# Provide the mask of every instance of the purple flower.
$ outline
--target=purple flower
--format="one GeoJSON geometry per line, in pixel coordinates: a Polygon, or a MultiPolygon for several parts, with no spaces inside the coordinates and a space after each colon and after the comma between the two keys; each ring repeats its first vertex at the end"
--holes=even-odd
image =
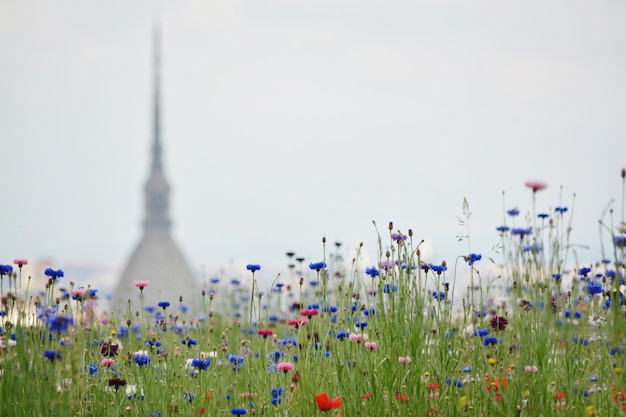
{"type": "Polygon", "coordinates": [[[406,235],[399,233],[392,233],[391,235],[391,239],[398,243],[404,242],[407,238],[407,235],[406,235]]]}
{"type": "Polygon", "coordinates": [[[511,229],[511,234],[514,235],[518,235],[522,238],[526,235],[528,235],[532,234],[532,228],[515,228],[511,229]]]}
{"type": "Polygon", "coordinates": [[[506,211],[508,215],[513,217],[519,215],[520,212],[518,208],[516,207],[514,208],[506,211]]]}

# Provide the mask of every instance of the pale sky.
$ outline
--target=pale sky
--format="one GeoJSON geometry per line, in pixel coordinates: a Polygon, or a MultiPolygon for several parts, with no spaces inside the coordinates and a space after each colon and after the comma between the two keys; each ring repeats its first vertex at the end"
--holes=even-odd
{"type": "Polygon", "coordinates": [[[327,1],[163,1],[158,9],[149,1],[0,1],[0,144],[3,200],[0,211],[0,263],[11,263],[14,257],[51,258],[59,269],[75,260],[122,264],[140,239],[143,214],[142,188],[148,174],[152,125],[152,29],[157,21],[162,28],[162,120],[165,170],[172,189],[173,233],[194,269],[207,262],[286,263],[285,251],[292,250],[311,261],[322,260],[321,238],[343,242],[348,259],[360,240],[372,255],[377,251],[373,219],[384,233],[389,221],[404,232],[410,228],[431,245],[433,263],[468,253],[467,243],[455,240],[464,230],[456,224],[464,196],[470,201],[472,251],[486,254],[500,240],[495,228],[503,222],[503,210],[518,206],[523,215],[531,210],[531,192],[522,184],[531,178],[548,182],[549,188],[537,194],[537,212],[571,204],[575,192],[572,243],[589,246],[577,249],[580,259],[588,262],[600,260],[598,221],[611,199],[617,214],[621,209],[621,170],[626,164],[626,3],[622,1],[469,1],[443,0],[327,1]]]}

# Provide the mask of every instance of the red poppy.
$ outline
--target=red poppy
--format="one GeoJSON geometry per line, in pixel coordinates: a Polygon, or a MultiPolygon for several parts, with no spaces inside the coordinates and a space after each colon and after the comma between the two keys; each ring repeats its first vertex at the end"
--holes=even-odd
{"type": "Polygon", "coordinates": [[[409,400],[409,397],[405,394],[397,392],[396,393],[395,395],[396,399],[397,399],[404,402],[409,400]]]}
{"type": "Polygon", "coordinates": [[[554,396],[556,400],[565,398],[567,394],[563,392],[564,393],[556,393],[554,396]]]}
{"type": "Polygon", "coordinates": [[[322,411],[327,411],[340,408],[342,404],[342,400],[341,396],[331,399],[327,393],[323,392],[315,396],[315,398],[318,408],[322,411]]]}
{"type": "Polygon", "coordinates": [[[359,398],[363,399],[366,399],[370,397],[374,396],[374,393],[370,391],[371,392],[368,392],[360,396],[362,397],[359,398]]]}
{"type": "Polygon", "coordinates": [[[432,383],[428,385],[428,389],[430,390],[434,390],[440,388],[440,384],[436,383],[432,383]]]}

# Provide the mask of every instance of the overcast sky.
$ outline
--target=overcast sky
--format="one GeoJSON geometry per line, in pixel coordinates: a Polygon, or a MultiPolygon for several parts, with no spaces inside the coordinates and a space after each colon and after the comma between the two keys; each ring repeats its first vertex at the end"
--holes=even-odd
{"type": "Polygon", "coordinates": [[[376,251],[375,219],[383,232],[388,222],[429,242],[434,263],[468,253],[467,243],[455,240],[464,231],[456,224],[464,196],[470,201],[472,251],[486,253],[500,240],[495,228],[503,222],[503,210],[518,206],[523,215],[532,209],[531,193],[523,181],[539,178],[550,186],[537,195],[537,211],[548,211],[557,206],[574,207],[572,243],[590,246],[577,252],[586,261],[600,260],[598,221],[612,198],[618,214],[621,209],[621,169],[626,163],[626,3],[622,1],[469,1],[444,0],[326,1],[162,1],[158,8],[150,1],[0,1],[0,139],[2,199],[0,221],[0,262],[11,262],[14,257],[51,257],[58,267],[75,260],[123,264],[140,237],[143,214],[142,188],[148,174],[152,123],[152,31],[156,22],[162,28],[162,126],[166,175],[172,187],[173,234],[194,268],[205,262],[282,263],[289,249],[313,262],[322,259],[321,237],[343,242],[347,258],[360,240],[373,255],[376,251]]]}

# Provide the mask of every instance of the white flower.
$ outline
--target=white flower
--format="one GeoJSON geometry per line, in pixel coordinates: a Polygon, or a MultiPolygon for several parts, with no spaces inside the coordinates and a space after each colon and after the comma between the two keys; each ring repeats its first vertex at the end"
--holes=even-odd
{"type": "Polygon", "coordinates": [[[601,327],[605,326],[606,322],[605,318],[599,315],[590,315],[589,320],[589,324],[593,326],[601,327]]]}
{"type": "Polygon", "coordinates": [[[131,397],[135,395],[137,391],[137,389],[136,385],[127,385],[126,388],[126,395],[129,397],[131,397]]]}

